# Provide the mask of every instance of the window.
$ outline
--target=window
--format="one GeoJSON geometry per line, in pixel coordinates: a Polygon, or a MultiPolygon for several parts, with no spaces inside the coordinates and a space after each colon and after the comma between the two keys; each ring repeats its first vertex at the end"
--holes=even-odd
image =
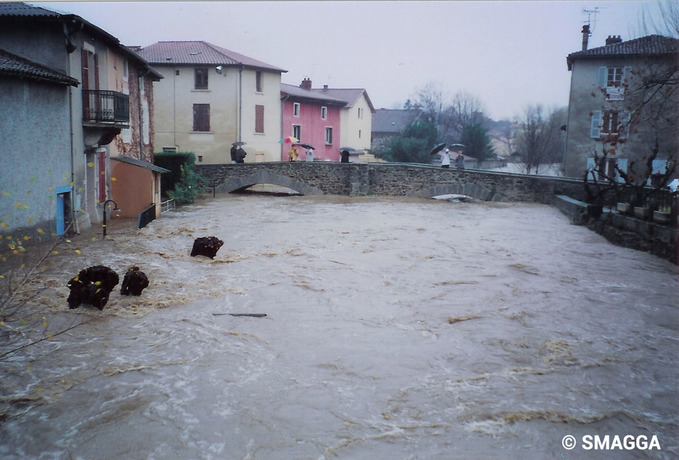
{"type": "Polygon", "coordinates": [[[629,114],[615,110],[596,110],[592,112],[590,127],[590,138],[600,138],[603,136],[618,136],[622,138],[626,137],[626,127],[629,122],[629,114]]]}
{"type": "Polygon", "coordinates": [[[323,120],[327,119],[327,108],[326,106],[322,106],[321,109],[321,117],[323,120]]]}
{"type": "Polygon", "coordinates": [[[331,145],[332,143],[332,127],[326,127],[325,130],[325,144],[327,145],[331,145]]]}
{"type": "Polygon", "coordinates": [[[357,115],[359,119],[362,119],[363,117],[363,108],[360,108],[360,106],[357,110],[357,115]]]}
{"type": "Polygon", "coordinates": [[[261,71],[257,71],[256,74],[256,92],[260,93],[263,92],[263,76],[261,71]]]}
{"type": "Polygon", "coordinates": [[[195,89],[198,90],[204,89],[208,89],[208,68],[195,68],[195,89]]]}
{"type": "Polygon", "coordinates": [[[198,132],[210,132],[210,104],[193,104],[193,131],[198,132]]]}
{"type": "Polygon", "coordinates": [[[128,60],[124,58],[123,59],[123,80],[126,81],[128,80],[129,74],[129,67],[128,60]]]}
{"type": "Polygon", "coordinates": [[[358,133],[358,138],[360,139],[362,135],[362,130],[359,130],[358,133]]]}
{"type": "Polygon", "coordinates": [[[606,98],[609,100],[624,100],[624,85],[626,74],[626,69],[623,67],[600,67],[598,73],[598,86],[605,89],[606,98]]]}
{"type": "Polygon", "coordinates": [[[300,113],[300,103],[293,103],[293,116],[298,117],[299,117],[300,113]]]}
{"type": "Polygon", "coordinates": [[[301,126],[299,125],[293,125],[292,128],[292,136],[301,141],[301,126]]]}
{"type": "Polygon", "coordinates": [[[258,133],[264,133],[264,106],[262,105],[256,105],[255,108],[255,132],[258,133]]]}

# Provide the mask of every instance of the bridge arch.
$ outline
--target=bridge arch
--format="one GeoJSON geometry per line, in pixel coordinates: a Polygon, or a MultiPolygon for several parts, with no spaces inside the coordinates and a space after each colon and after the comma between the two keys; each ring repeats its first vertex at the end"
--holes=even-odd
{"type": "Polygon", "coordinates": [[[459,184],[461,183],[456,183],[452,184],[439,184],[428,187],[424,187],[417,192],[416,195],[426,198],[432,198],[440,195],[455,194],[464,195],[484,201],[509,201],[506,197],[502,196],[495,188],[489,188],[473,183],[459,184]]]}
{"type": "Polygon", "coordinates": [[[291,189],[296,191],[303,195],[323,195],[324,193],[321,189],[307,184],[291,177],[275,173],[265,169],[253,173],[242,177],[230,177],[220,184],[216,186],[216,192],[223,193],[230,193],[235,191],[242,190],[254,185],[261,184],[272,184],[291,189]]]}

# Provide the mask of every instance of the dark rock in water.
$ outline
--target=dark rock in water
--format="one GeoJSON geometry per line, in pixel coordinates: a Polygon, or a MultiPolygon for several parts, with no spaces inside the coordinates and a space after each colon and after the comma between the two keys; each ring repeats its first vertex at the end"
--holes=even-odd
{"type": "Polygon", "coordinates": [[[82,304],[88,304],[102,310],[108,301],[110,293],[120,280],[117,273],[108,267],[102,265],[98,265],[81,270],[78,275],[71,279],[67,285],[70,291],[68,299],[68,304],[70,309],[78,308],[82,304]]]}
{"type": "Polygon", "coordinates": [[[139,267],[135,266],[131,266],[124,276],[121,288],[121,295],[129,295],[140,296],[142,292],[149,284],[148,278],[144,272],[140,271],[139,267]]]}
{"type": "Polygon", "coordinates": [[[191,254],[192,257],[198,255],[202,255],[214,259],[218,251],[224,243],[223,241],[213,236],[209,237],[203,237],[197,238],[194,242],[191,254]]]}

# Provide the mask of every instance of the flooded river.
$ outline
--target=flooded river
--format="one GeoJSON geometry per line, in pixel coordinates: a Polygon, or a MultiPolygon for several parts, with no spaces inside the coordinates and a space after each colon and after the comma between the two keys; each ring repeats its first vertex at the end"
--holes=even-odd
{"type": "Polygon", "coordinates": [[[45,290],[31,304],[55,332],[85,321],[69,331],[2,358],[0,457],[7,459],[286,459],[679,458],[679,279],[675,265],[645,253],[613,246],[594,233],[572,224],[555,208],[534,204],[452,203],[448,201],[341,197],[286,197],[227,195],[166,214],[141,230],[113,226],[106,241],[80,236],[61,246],[32,284],[45,290]],[[122,297],[116,288],[103,312],[87,307],[68,311],[66,281],[84,267],[105,263],[122,275],[129,265],[138,265],[152,281],[140,298],[122,297]],[[215,235],[226,242],[214,259],[189,256],[194,238],[215,235]],[[566,451],[567,435],[574,436],[576,447],[566,451]]]}

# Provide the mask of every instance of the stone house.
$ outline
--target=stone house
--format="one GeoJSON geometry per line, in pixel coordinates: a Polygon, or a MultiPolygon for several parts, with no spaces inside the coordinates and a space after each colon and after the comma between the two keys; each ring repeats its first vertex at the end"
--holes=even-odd
{"type": "MultiPolygon", "coordinates": [[[[281,84],[281,96],[284,138],[291,136],[303,143],[314,146],[313,159],[317,160],[340,161],[340,146],[341,132],[340,115],[342,109],[348,102],[310,90],[309,80],[305,79],[300,86],[281,84]]],[[[290,144],[282,144],[281,161],[289,161],[290,144]]],[[[299,147],[300,159],[305,159],[304,149],[299,147]]]]}
{"type": "MultiPolygon", "coordinates": [[[[0,3],[0,48],[25,71],[19,74],[5,69],[0,80],[0,92],[3,96],[3,109],[0,113],[0,146],[2,166],[0,184],[3,194],[0,206],[5,232],[25,227],[32,227],[58,234],[70,227],[77,231],[102,220],[107,201],[115,198],[110,160],[114,157],[128,156],[137,160],[143,167],[152,164],[152,126],[150,114],[153,96],[153,83],[162,77],[131,49],[124,46],[112,35],[78,16],[20,3],[0,3]],[[39,68],[61,81],[37,80],[27,74],[39,68]]],[[[137,195],[147,207],[159,192],[155,190],[147,196],[137,195]]]]}
{"type": "Polygon", "coordinates": [[[651,152],[657,139],[660,153],[653,165],[653,172],[662,171],[670,155],[676,155],[679,150],[679,101],[675,89],[679,58],[679,39],[652,35],[624,42],[619,36],[609,36],[604,46],[588,49],[589,25],[583,28],[583,50],[567,55],[567,64],[571,79],[564,163],[565,176],[582,177],[585,171],[594,167],[594,153],[601,157],[603,151],[607,151],[607,163],[602,165],[607,173],[615,174],[615,166],[632,175],[644,174],[638,169],[651,152]]]}
{"type": "Polygon", "coordinates": [[[407,127],[417,121],[418,117],[418,111],[410,109],[386,109],[382,108],[375,111],[372,117],[371,149],[374,153],[378,153],[388,147],[392,139],[400,136],[407,127]]]}
{"type": "Polygon", "coordinates": [[[281,115],[280,84],[284,70],[204,41],[162,41],[140,49],[138,53],[165,77],[155,88],[154,117],[155,145],[158,150],[192,152],[196,155],[197,162],[209,164],[230,163],[230,148],[234,142],[245,142],[244,149],[248,153],[244,161],[280,161],[281,115]]]}

